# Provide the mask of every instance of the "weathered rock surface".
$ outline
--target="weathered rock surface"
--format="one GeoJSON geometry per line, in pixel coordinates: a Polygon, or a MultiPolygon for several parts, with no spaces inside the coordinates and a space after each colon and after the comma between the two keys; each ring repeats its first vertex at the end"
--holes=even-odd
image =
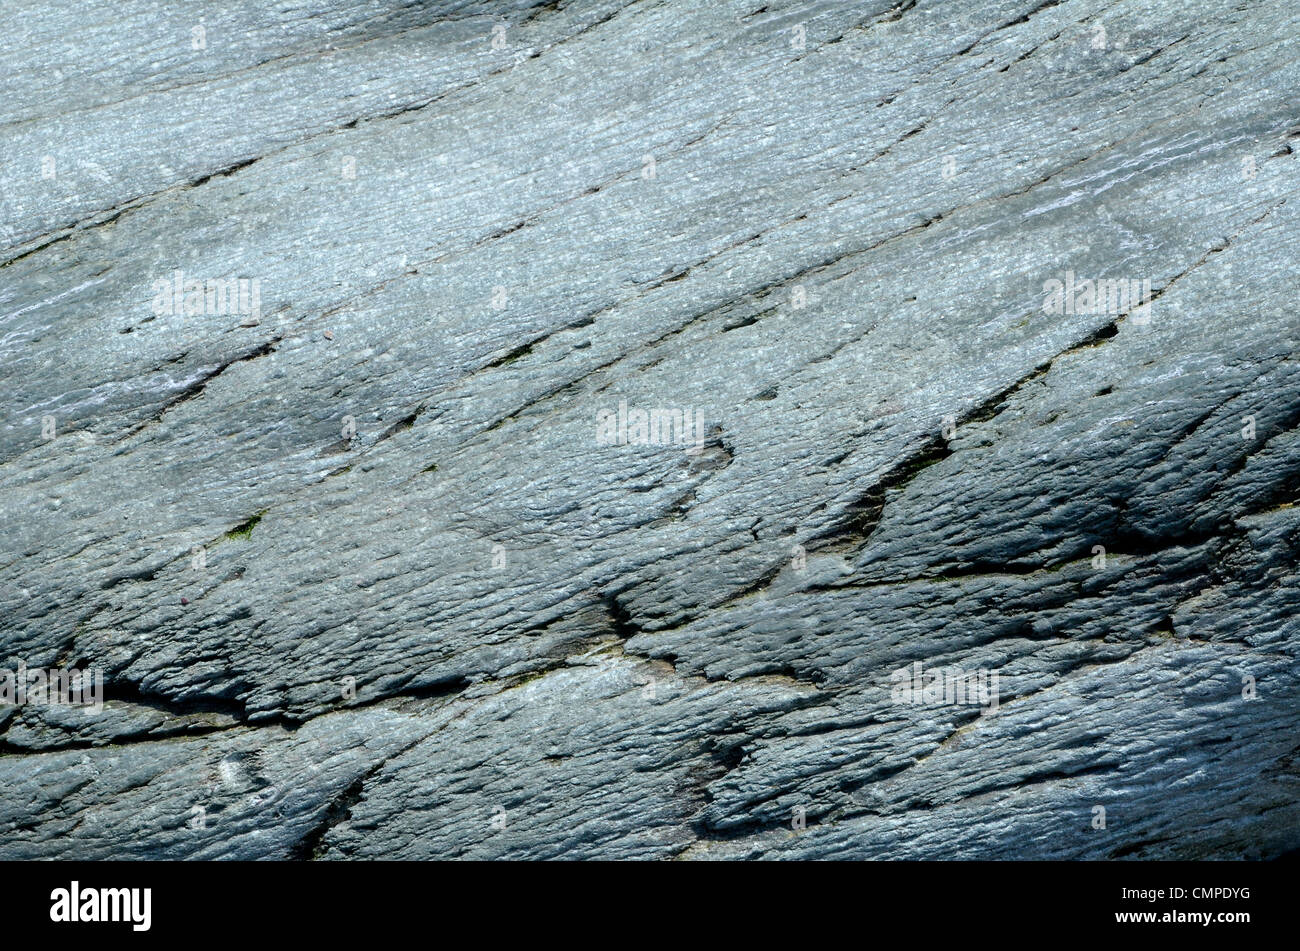
{"type": "Polygon", "coordinates": [[[103,712],[32,704],[0,707],[0,858],[1272,857],[1300,847],[1300,578],[1300,375],[1294,295],[1300,214],[1300,8],[1288,0],[987,0],[723,3],[338,0],[205,11],[123,0],[78,6],[6,4],[0,183],[0,606],[6,667],[98,667],[106,676],[103,712]],[[603,444],[596,421],[621,406],[699,410],[704,446],[603,444]],[[915,665],[997,673],[998,705],[898,703],[891,674],[915,665]],[[1152,302],[1050,310],[1045,281],[1149,280],[1152,302]],[[157,296],[178,269],[185,279],[257,281],[258,307],[214,299],[165,311],[157,296]]]}

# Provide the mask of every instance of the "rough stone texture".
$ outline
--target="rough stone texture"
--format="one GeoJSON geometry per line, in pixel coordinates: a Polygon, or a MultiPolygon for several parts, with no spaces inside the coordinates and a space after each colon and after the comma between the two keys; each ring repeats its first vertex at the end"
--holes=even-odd
{"type": "Polygon", "coordinates": [[[62,6],[19,0],[4,5],[0,261],[0,589],[5,665],[102,667],[108,703],[99,717],[64,707],[0,707],[0,857],[370,858],[675,857],[1271,857],[1300,847],[1300,581],[1300,368],[1296,356],[1300,8],[1290,0],[971,0],[816,2],[338,0],[204,9],[140,0],[62,6]],[[999,672],[999,707],[894,703],[890,673],[915,663],[999,672]],[[173,273],[260,280],[260,322],[238,313],[155,314],[153,282],[173,273]],[[597,414],[628,406],[699,408],[705,447],[599,445],[597,414]],[[1065,275],[1151,280],[1150,310],[1046,314],[1043,282],[1065,275]]]}

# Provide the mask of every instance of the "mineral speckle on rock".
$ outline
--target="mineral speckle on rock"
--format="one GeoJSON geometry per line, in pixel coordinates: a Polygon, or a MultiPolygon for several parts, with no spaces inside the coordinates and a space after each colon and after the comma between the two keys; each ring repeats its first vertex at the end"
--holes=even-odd
{"type": "Polygon", "coordinates": [[[358,0],[207,6],[96,2],[7,6],[0,120],[0,625],[5,669],[0,726],[0,858],[1269,858],[1300,848],[1300,579],[1300,369],[1295,295],[1300,217],[1300,8],[1290,0],[926,0],[687,2],[683,0],[358,0]],[[80,701],[27,689],[60,669],[84,672],[80,701]]]}

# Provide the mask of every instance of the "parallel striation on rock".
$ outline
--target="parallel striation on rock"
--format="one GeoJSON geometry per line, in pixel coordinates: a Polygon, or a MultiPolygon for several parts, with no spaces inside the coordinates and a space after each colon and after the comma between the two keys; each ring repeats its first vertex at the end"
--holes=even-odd
{"type": "Polygon", "coordinates": [[[69,13],[26,2],[6,8],[5,166],[0,171],[0,588],[5,666],[92,666],[105,672],[105,710],[0,706],[0,857],[193,858],[1196,858],[1272,857],[1299,847],[1300,369],[1293,295],[1297,255],[1300,11],[1294,4],[1073,0],[718,3],[328,0],[319,9],[241,6],[201,17],[122,0],[69,13]],[[917,665],[998,672],[998,707],[899,704],[892,674],[917,665]],[[700,446],[602,444],[597,419],[622,407],[698,410],[700,446]],[[1050,310],[1043,291],[1064,276],[1150,281],[1150,305],[1050,310]],[[154,306],[178,270],[184,279],[258,281],[258,308],[154,306]]]}

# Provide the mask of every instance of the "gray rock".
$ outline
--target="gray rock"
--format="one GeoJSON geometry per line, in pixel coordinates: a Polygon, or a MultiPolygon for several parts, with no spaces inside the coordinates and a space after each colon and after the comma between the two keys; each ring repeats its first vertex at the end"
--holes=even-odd
{"type": "Polygon", "coordinates": [[[192,14],[127,0],[77,13],[24,6],[9,32],[0,215],[0,605],[6,666],[95,668],[104,674],[104,707],[0,706],[0,858],[1271,857],[1300,847],[1296,555],[1300,537],[1300,377],[1294,309],[1300,8],[1275,0],[1239,10],[1208,2],[1029,0],[888,3],[356,2],[192,14]],[[900,696],[900,672],[960,670],[993,695],[900,696]],[[637,411],[685,412],[651,444],[608,444],[637,429],[637,411]],[[1096,300],[1053,298],[1051,282],[1112,281],[1096,300]]]}

